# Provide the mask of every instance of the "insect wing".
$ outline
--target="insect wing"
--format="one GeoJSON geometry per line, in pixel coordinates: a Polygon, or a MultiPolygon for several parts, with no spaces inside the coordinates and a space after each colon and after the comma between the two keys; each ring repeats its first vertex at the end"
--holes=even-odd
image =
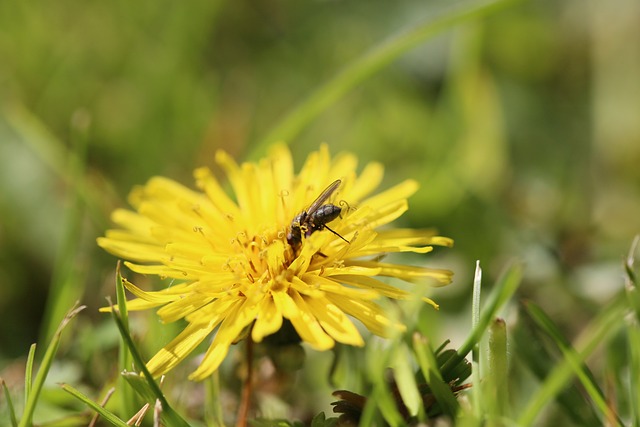
{"type": "Polygon", "coordinates": [[[306,211],[307,215],[310,216],[321,206],[322,206],[327,199],[332,195],[339,186],[341,184],[341,180],[338,179],[328,186],[314,201],[308,208],[306,211]]]}

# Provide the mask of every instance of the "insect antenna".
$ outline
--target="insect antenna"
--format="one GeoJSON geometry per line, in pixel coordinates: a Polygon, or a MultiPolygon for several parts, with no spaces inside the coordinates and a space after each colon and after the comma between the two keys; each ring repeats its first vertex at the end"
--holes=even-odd
{"type": "MultiPolygon", "coordinates": [[[[351,212],[356,210],[357,209],[356,207],[352,207],[346,200],[340,200],[338,204],[342,207],[342,210],[346,210],[347,212],[351,212]]],[[[342,219],[342,213],[341,211],[340,216],[342,219]]]]}
{"type": "Polygon", "coordinates": [[[324,225],[324,229],[325,228],[331,232],[335,235],[339,237],[344,241],[349,244],[350,244],[350,242],[338,233],[330,228],[326,225],[324,225]]]}

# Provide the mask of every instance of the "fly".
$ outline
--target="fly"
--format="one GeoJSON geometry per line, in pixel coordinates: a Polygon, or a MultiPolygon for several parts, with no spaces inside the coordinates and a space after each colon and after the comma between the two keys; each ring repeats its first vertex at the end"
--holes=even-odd
{"type": "Polygon", "coordinates": [[[292,248],[297,249],[302,243],[302,234],[307,238],[314,232],[325,228],[346,242],[349,243],[346,239],[326,225],[335,219],[341,214],[342,208],[330,203],[324,203],[336,190],[341,185],[341,180],[336,180],[327,187],[314,201],[308,208],[297,215],[291,222],[287,236],[287,241],[292,248]]]}

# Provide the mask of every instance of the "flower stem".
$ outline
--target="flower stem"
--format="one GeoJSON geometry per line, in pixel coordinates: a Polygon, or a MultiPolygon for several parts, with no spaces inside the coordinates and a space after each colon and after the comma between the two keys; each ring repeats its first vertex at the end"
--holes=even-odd
{"type": "Polygon", "coordinates": [[[242,396],[238,412],[236,427],[246,427],[249,410],[251,401],[253,377],[253,341],[250,336],[246,340],[246,364],[247,368],[245,380],[243,385],[242,396]]]}

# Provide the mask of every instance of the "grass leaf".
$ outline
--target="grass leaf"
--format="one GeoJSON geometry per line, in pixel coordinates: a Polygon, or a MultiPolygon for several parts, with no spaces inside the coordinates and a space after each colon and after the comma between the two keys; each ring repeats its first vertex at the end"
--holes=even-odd
{"type": "MultiPolygon", "coordinates": [[[[28,394],[24,411],[19,424],[20,427],[24,427],[32,425],[33,414],[46,378],[54,359],[60,340],[62,332],[68,323],[80,312],[87,307],[78,305],[77,304],[69,311],[61,322],[54,334],[51,341],[48,346],[33,383],[31,383],[31,372],[26,377],[27,384],[32,384],[32,388],[28,394]]],[[[30,353],[30,360],[27,368],[29,372],[34,361],[30,353]]],[[[36,349],[33,345],[31,349],[36,349]]]]}
{"type": "Polygon", "coordinates": [[[410,355],[406,345],[401,345],[393,356],[392,365],[395,379],[398,387],[398,391],[402,399],[408,410],[410,415],[416,415],[422,406],[422,402],[419,390],[416,382],[410,355]]]}
{"type": "MultiPolygon", "coordinates": [[[[73,152],[68,152],[67,166],[64,172],[69,176],[66,180],[70,185],[71,192],[68,196],[68,208],[65,212],[61,245],[56,256],[44,317],[41,341],[48,342],[55,332],[58,319],[63,318],[64,314],[73,302],[82,298],[83,289],[82,276],[86,271],[79,272],[78,254],[83,253],[78,249],[81,242],[81,232],[83,225],[84,204],[82,198],[84,192],[86,167],[87,143],[86,126],[73,126],[72,139],[75,148],[73,152]]],[[[75,116],[85,116],[81,112],[75,116]]]]}
{"type": "MultiPolygon", "coordinates": [[[[476,328],[480,321],[481,303],[482,270],[479,259],[476,263],[476,267],[474,275],[472,298],[472,328],[476,328]]],[[[478,342],[473,346],[472,355],[472,368],[473,384],[480,384],[480,343],[478,342]]],[[[483,401],[480,387],[475,387],[471,390],[474,397],[472,401],[473,409],[476,419],[482,419],[482,407],[481,402],[483,401]]]]}
{"type": "Polygon", "coordinates": [[[519,264],[513,264],[507,268],[492,290],[484,309],[481,314],[477,324],[460,347],[442,367],[443,372],[456,365],[469,353],[480,340],[499,310],[505,305],[515,292],[519,285],[522,277],[522,266],[519,264]]]}
{"type": "Polygon", "coordinates": [[[218,370],[205,381],[205,417],[206,425],[218,427],[224,427],[222,401],[220,394],[220,376],[218,370]]]}
{"type": "Polygon", "coordinates": [[[427,17],[416,25],[395,35],[384,42],[377,44],[370,50],[349,64],[331,80],[319,87],[291,111],[267,133],[265,137],[254,146],[251,157],[257,158],[264,154],[268,146],[278,141],[293,141],[302,129],[341,97],[360,83],[405,53],[431,38],[458,24],[484,16],[512,2],[512,0],[482,0],[480,1],[463,1],[453,4],[445,2],[438,3],[440,10],[431,10],[427,17]]]}
{"type": "MultiPolygon", "coordinates": [[[[116,297],[117,305],[123,325],[129,335],[129,322],[126,295],[121,272],[121,263],[119,260],[116,267],[116,297]]],[[[124,376],[120,379],[121,403],[123,413],[128,414],[135,413],[136,401],[133,391],[129,383],[124,376]]],[[[133,369],[132,362],[132,356],[125,341],[121,336],[121,344],[119,350],[119,362],[121,373],[133,369]]]]}
{"type": "Polygon", "coordinates": [[[127,423],[119,418],[114,414],[103,407],[76,389],[71,386],[67,384],[62,384],[61,386],[63,390],[64,390],[72,395],[102,416],[105,420],[115,426],[122,427],[129,427],[127,423]]]}
{"type": "MultiPolygon", "coordinates": [[[[627,330],[629,361],[629,378],[640,378],[640,294],[638,291],[637,277],[634,270],[635,256],[637,250],[640,243],[640,235],[637,235],[634,239],[624,264],[626,275],[626,287],[625,285],[627,299],[632,310],[632,315],[627,317],[627,330]]],[[[628,381],[628,394],[630,411],[631,425],[640,426],[640,390],[635,381],[628,381]]]]}
{"type": "Polygon", "coordinates": [[[0,377],[0,383],[2,386],[3,391],[7,404],[11,421],[11,427],[17,427],[18,423],[16,415],[15,410],[11,397],[10,392],[4,380],[0,377]]]}
{"type": "Polygon", "coordinates": [[[503,319],[498,318],[492,323],[489,331],[488,360],[489,369],[485,379],[484,395],[487,397],[483,400],[489,404],[485,406],[492,420],[497,420],[508,415],[509,389],[508,384],[508,368],[509,364],[507,354],[507,335],[506,324],[503,319]]]}
{"type": "Polygon", "coordinates": [[[531,397],[526,408],[522,412],[516,424],[523,426],[532,425],[546,404],[558,394],[574,375],[581,371],[580,366],[584,361],[598,346],[603,343],[620,328],[626,307],[624,298],[618,297],[611,303],[585,328],[575,344],[575,353],[565,358],[555,366],[538,391],[531,397]]]}
{"type": "Polygon", "coordinates": [[[554,343],[561,351],[566,360],[571,363],[574,372],[585,388],[590,397],[603,414],[608,414],[609,410],[605,397],[600,388],[595,382],[593,375],[584,363],[578,363],[575,350],[567,339],[562,334],[559,329],[551,319],[544,313],[542,309],[529,301],[526,305],[527,310],[537,324],[548,336],[552,338],[554,343]]]}
{"type": "MultiPolygon", "coordinates": [[[[160,402],[162,409],[162,419],[170,426],[177,426],[188,427],[189,425],[169,404],[159,386],[149,372],[140,354],[134,344],[128,329],[124,324],[120,315],[113,305],[111,305],[111,314],[120,332],[121,336],[129,351],[135,363],[141,370],[149,386],[153,398],[160,402]]],[[[154,401],[150,401],[149,404],[154,404],[154,401]]]]}
{"type": "Polygon", "coordinates": [[[436,357],[429,343],[428,339],[417,334],[413,335],[413,349],[422,374],[429,386],[442,411],[454,420],[459,410],[459,404],[449,385],[445,382],[439,369],[436,357]]]}
{"type": "Polygon", "coordinates": [[[27,403],[31,394],[33,383],[33,368],[35,360],[35,355],[37,344],[33,343],[30,347],[27,359],[25,371],[25,379],[24,400],[24,404],[26,408],[27,403]]]}

